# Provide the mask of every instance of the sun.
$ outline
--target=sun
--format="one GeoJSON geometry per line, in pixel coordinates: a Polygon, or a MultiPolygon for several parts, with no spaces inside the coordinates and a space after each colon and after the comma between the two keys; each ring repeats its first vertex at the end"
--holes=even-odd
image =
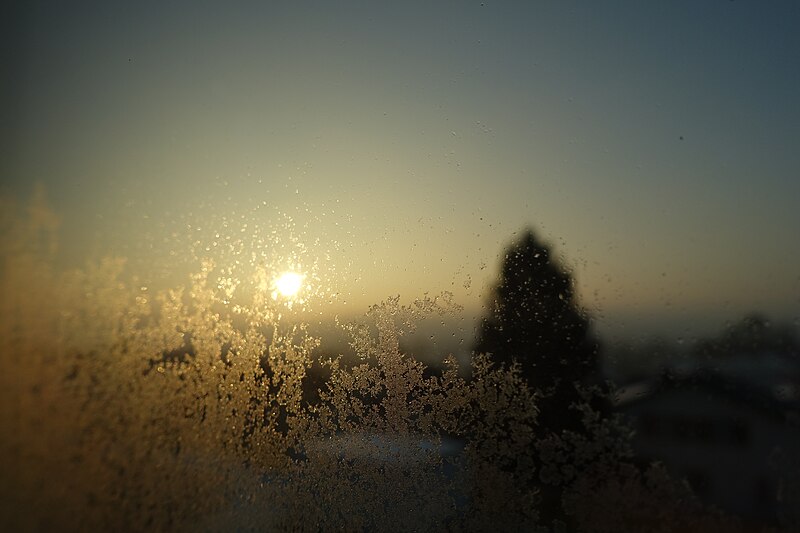
{"type": "Polygon", "coordinates": [[[285,272],[276,278],[275,282],[275,286],[277,293],[286,298],[291,298],[297,295],[302,287],[304,277],[299,273],[288,271],[290,272],[285,272]]]}

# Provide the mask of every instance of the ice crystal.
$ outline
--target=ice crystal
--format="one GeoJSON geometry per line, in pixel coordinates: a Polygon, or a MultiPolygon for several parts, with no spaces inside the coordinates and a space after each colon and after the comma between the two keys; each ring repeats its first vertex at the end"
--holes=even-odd
{"type": "MultiPolygon", "coordinates": [[[[440,371],[433,371],[401,349],[401,341],[419,321],[457,308],[450,295],[426,297],[404,306],[396,296],[372,307],[360,323],[344,324],[356,358],[322,356],[306,326],[284,318],[282,304],[257,290],[231,304],[240,283],[211,261],[201,261],[185,285],[161,290],[143,286],[122,259],[108,258],[75,271],[59,272],[53,266],[56,219],[39,199],[24,217],[5,210],[3,219],[0,315],[2,370],[0,374],[0,459],[2,466],[0,527],[6,531],[41,530],[97,531],[102,530],[531,530],[537,527],[537,498],[540,482],[568,485],[565,505],[579,530],[653,529],[653,521],[688,520],[676,506],[687,497],[658,467],[642,472],[630,464],[621,422],[597,417],[588,404],[575,407],[583,411],[588,432],[535,438],[537,392],[529,388],[518,367],[495,364],[489,355],[475,354],[468,378],[451,356],[440,371]],[[317,390],[309,392],[309,370],[315,365],[330,373],[317,390]],[[537,472],[537,456],[544,466],[537,472]]],[[[696,512],[712,530],[717,516],[696,512]]]]}

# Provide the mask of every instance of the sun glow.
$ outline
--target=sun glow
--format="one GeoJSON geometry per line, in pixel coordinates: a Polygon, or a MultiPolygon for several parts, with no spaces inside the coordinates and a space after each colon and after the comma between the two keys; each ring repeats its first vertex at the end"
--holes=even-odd
{"type": "Polygon", "coordinates": [[[303,279],[304,277],[298,273],[289,271],[282,274],[275,280],[275,286],[277,293],[286,298],[292,298],[297,295],[302,287],[303,279]]]}

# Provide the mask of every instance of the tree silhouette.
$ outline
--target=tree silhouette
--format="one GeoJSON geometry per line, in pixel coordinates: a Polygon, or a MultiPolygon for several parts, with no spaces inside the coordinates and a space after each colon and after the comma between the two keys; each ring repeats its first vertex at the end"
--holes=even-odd
{"type": "Polygon", "coordinates": [[[475,348],[476,352],[491,353],[495,361],[509,363],[514,360],[520,363],[524,376],[533,388],[542,392],[590,379],[597,374],[598,345],[591,335],[589,321],[575,302],[573,282],[569,273],[552,257],[549,248],[538,241],[532,231],[528,231],[506,251],[499,283],[493,293],[492,306],[487,316],[483,319],[475,348]]]}
{"type": "MultiPolygon", "coordinates": [[[[521,366],[522,374],[538,396],[537,407],[539,411],[535,432],[539,439],[561,435],[563,431],[584,432],[582,413],[573,407],[586,401],[580,390],[580,385],[595,382],[598,374],[598,344],[591,334],[589,321],[575,302],[573,281],[570,275],[553,257],[549,248],[539,242],[532,231],[528,230],[506,252],[499,281],[492,295],[491,307],[482,322],[475,347],[477,353],[490,353],[495,361],[509,364],[515,361],[521,366]]],[[[544,520],[563,519],[561,508],[561,487],[540,487],[540,514],[544,520]]],[[[593,407],[603,409],[603,402],[598,402],[593,407]]]]}
{"type": "Polygon", "coordinates": [[[768,354],[779,354],[787,357],[800,358],[800,339],[795,328],[791,323],[773,322],[764,315],[754,312],[735,323],[728,325],[717,337],[701,340],[694,348],[694,355],[715,358],[741,355],[762,356],[768,354]]]}

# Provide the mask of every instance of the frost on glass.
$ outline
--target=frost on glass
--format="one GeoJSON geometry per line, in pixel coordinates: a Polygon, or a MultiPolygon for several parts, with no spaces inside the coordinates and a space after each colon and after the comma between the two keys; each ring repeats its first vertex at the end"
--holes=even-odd
{"type": "MultiPolygon", "coordinates": [[[[58,222],[39,194],[26,209],[5,200],[2,219],[0,424],[2,530],[269,530],[526,530],[567,527],[539,522],[537,510],[539,489],[546,484],[562,486],[569,527],[581,531],[735,529],[735,523],[695,503],[683,481],[670,479],[659,465],[634,465],[628,442],[630,431],[618,418],[600,415],[587,401],[572,405],[583,421],[584,431],[536,436],[538,392],[528,386],[516,364],[499,364],[486,354],[474,354],[470,369],[462,369],[451,356],[441,370],[428,367],[401,350],[401,341],[421,320],[459,308],[448,294],[424,297],[405,306],[395,297],[373,305],[359,322],[343,324],[355,357],[323,355],[308,328],[287,318],[285,304],[265,290],[232,302],[230,272],[205,259],[183,285],[156,291],[143,286],[122,258],[106,258],[67,273],[54,268],[58,222]],[[313,387],[309,372],[315,365],[326,378],[313,387]]],[[[249,283],[257,287],[267,274],[257,269],[249,283]]]]}

